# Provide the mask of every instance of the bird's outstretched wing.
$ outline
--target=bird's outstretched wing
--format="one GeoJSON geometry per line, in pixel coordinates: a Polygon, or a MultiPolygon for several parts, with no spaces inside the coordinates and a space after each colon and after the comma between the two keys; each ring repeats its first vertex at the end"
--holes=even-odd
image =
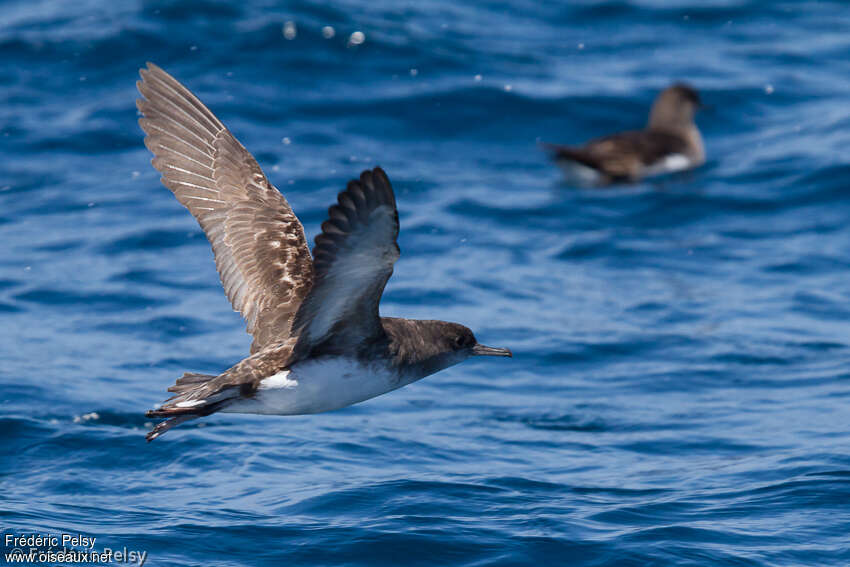
{"type": "Polygon", "coordinates": [[[151,63],[140,71],[142,79],[136,84],[143,97],[136,102],[143,116],[139,122],[146,134],[145,143],[155,156],[152,163],[162,174],[162,182],[199,222],[212,246],[218,271],[225,291],[235,310],[240,311],[247,323],[247,329],[254,337],[252,353],[288,337],[295,314],[312,285],[312,263],[303,228],[284,197],[268,180],[253,157],[198,98],[165,71],[151,63]]]}
{"type": "Polygon", "coordinates": [[[329,208],[329,218],[322,225],[322,233],[316,237],[313,253],[315,277],[314,285],[298,311],[293,328],[298,337],[297,356],[301,356],[320,346],[324,352],[346,351],[382,333],[378,305],[386,283],[393,271],[393,266],[400,253],[397,243],[399,224],[395,198],[391,184],[383,170],[378,167],[363,172],[358,180],[350,181],[346,190],[338,195],[338,203],[329,208]]]}

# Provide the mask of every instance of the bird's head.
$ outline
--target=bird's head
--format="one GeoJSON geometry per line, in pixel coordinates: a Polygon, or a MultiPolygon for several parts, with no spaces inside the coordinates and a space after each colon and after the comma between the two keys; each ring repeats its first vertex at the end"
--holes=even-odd
{"type": "Polygon", "coordinates": [[[479,343],[471,330],[462,324],[432,320],[395,320],[405,322],[387,330],[402,360],[417,367],[423,377],[459,363],[473,356],[489,356],[512,357],[510,349],[485,346],[479,343]]]}
{"type": "Polygon", "coordinates": [[[683,83],[676,83],[662,91],[656,98],[651,111],[649,123],[650,128],[666,129],[691,125],[697,110],[703,107],[699,94],[693,87],[683,83]]]}
{"type": "Polygon", "coordinates": [[[493,356],[512,357],[512,353],[509,349],[485,346],[479,343],[470,329],[460,324],[440,321],[438,326],[440,333],[440,337],[444,353],[459,358],[458,362],[466,359],[472,356],[493,356]]]}

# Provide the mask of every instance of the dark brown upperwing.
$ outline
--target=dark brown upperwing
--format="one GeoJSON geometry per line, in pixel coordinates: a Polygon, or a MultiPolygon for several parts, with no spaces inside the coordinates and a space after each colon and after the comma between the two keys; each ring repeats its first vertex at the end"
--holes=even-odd
{"type": "Polygon", "coordinates": [[[349,351],[365,340],[383,335],[378,306],[386,283],[393,271],[393,266],[400,254],[397,242],[399,227],[395,198],[389,179],[380,167],[362,172],[360,179],[349,182],[346,190],[339,194],[337,204],[329,208],[329,218],[322,225],[322,233],[316,237],[313,253],[315,276],[314,285],[298,311],[293,328],[298,337],[297,356],[304,356],[320,344],[326,351],[343,352],[349,351]]]}
{"type": "Polygon", "coordinates": [[[593,140],[581,147],[551,145],[547,146],[552,153],[555,160],[566,160],[573,161],[600,171],[614,181],[621,180],[633,180],[639,178],[643,168],[651,165],[670,154],[687,152],[687,143],[680,136],[659,130],[641,130],[624,132],[593,140]]]}
{"type": "Polygon", "coordinates": [[[253,157],[209,110],[189,90],[156,65],[148,62],[148,67],[140,71],[142,80],[136,84],[143,97],[136,103],[143,116],[139,122],[146,135],[145,144],[154,153],[153,166],[162,173],[162,182],[199,222],[212,246],[223,287],[235,310],[240,311],[247,323],[247,331],[253,335],[252,353],[289,337],[294,316],[312,284],[312,264],[303,228],[284,197],[269,182],[253,157]]]}

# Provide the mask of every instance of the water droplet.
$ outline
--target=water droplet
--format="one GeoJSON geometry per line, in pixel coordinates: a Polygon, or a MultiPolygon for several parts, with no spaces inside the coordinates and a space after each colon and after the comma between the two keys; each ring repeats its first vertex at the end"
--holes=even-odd
{"type": "Polygon", "coordinates": [[[288,40],[294,40],[297,34],[296,24],[292,21],[287,21],[284,25],[282,31],[284,38],[288,40]]]}
{"type": "Polygon", "coordinates": [[[577,47],[579,50],[583,50],[585,48],[585,44],[583,43],[579,43],[578,42],[577,47]]]}
{"type": "Polygon", "coordinates": [[[415,77],[419,74],[418,69],[414,68],[411,68],[409,72],[412,77],[415,77]]]}
{"type": "Polygon", "coordinates": [[[483,78],[481,74],[476,74],[474,77],[474,79],[477,83],[478,82],[482,81],[483,78]]]}
{"type": "Polygon", "coordinates": [[[350,46],[359,45],[365,42],[365,34],[360,31],[356,31],[351,34],[348,42],[350,46]]]}
{"type": "Polygon", "coordinates": [[[284,145],[289,145],[291,144],[291,140],[289,137],[285,137],[281,140],[284,145]]]}
{"type": "Polygon", "coordinates": [[[197,45],[193,45],[189,47],[190,51],[197,51],[198,47],[197,45]]]}
{"type": "Polygon", "coordinates": [[[504,86],[504,90],[507,92],[511,92],[513,88],[511,84],[507,84],[505,85],[504,86]]]}
{"type": "Polygon", "coordinates": [[[769,84],[767,84],[764,89],[766,94],[770,95],[771,94],[774,92],[774,88],[773,85],[769,84]]]}
{"type": "Polygon", "coordinates": [[[331,26],[324,26],[321,31],[322,31],[322,36],[326,39],[330,39],[334,37],[335,35],[335,31],[333,27],[331,26]]]}

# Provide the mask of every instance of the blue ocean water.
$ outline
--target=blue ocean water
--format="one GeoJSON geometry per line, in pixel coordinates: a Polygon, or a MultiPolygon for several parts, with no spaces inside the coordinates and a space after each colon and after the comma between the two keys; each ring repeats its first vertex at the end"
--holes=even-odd
{"type": "Polygon", "coordinates": [[[148,565],[742,565],[846,565],[850,557],[850,10],[843,2],[803,2],[614,0],[564,4],[518,0],[394,2],[80,2],[5,0],[0,20],[0,524],[6,534],[79,534],[97,538],[94,548],[144,550],[148,565]],[[220,288],[208,244],[192,218],[159,183],[136,121],[134,81],[147,59],[158,63],[193,89],[252,152],[298,213],[311,239],[345,181],[380,163],[394,182],[400,208],[402,253],[381,305],[384,315],[460,320],[474,329],[482,343],[512,347],[516,358],[470,361],[383,397],[333,413],[295,418],[217,415],[181,426],[153,444],[144,444],[145,412],[184,370],[217,373],[246,355],[250,339],[220,288]],[[699,117],[710,161],[696,172],[609,190],[583,190],[565,185],[536,142],[573,142],[643,124],[654,93],[676,79],[697,86],[712,109],[699,117]]]}

